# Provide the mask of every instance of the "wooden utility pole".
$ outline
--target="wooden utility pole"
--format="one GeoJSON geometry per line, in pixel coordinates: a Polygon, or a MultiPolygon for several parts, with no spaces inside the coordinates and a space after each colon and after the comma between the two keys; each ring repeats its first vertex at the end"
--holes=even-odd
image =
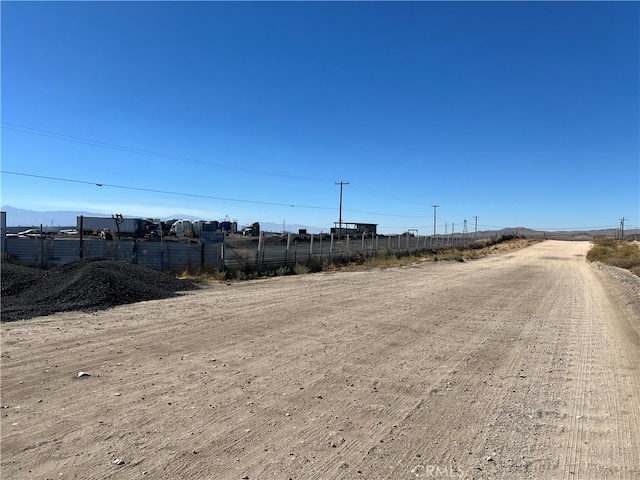
{"type": "Polygon", "coordinates": [[[350,183],[341,181],[339,182],[335,182],[336,185],[340,185],[340,193],[339,214],[339,239],[341,239],[342,233],[342,201],[343,189],[343,185],[347,185],[350,183]]]}
{"type": "Polygon", "coordinates": [[[620,220],[621,239],[624,240],[624,223],[626,219],[625,217],[622,217],[620,220]]]}

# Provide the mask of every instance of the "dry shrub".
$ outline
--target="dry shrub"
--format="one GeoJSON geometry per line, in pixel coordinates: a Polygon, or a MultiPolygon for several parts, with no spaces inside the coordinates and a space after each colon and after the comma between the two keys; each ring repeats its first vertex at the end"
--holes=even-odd
{"type": "Polygon", "coordinates": [[[276,277],[277,276],[283,276],[287,275],[290,271],[290,270],[288,266],[282,266],[275,270],[276,277]]]}
{"type": "Polygon", "coordinates": [[[623,240],[607,239],[600,237],[593,238],[593,245],[587,254],[587,260],[591,262],[598,261],[613,266],[630,270],[633,274],[640,275],[640,246],[636,243],[623,240]]]}
{"type": "Polygon", "coordinates": [[[306,274],[310,272],[310,268],[306,265],[298,263],[296,263],[293,268],[293,273],[297,275],[306,274]]]}

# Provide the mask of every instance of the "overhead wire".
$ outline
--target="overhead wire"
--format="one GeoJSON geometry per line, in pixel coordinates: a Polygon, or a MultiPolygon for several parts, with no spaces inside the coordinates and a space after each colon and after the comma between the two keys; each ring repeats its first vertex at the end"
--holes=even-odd
{"type": "MultiPolygon", "coordinates": [[[[34,174],[4,170],[0,170],[1,174],[37,178],[47,180],[89,185],[100,187],[114,188],[187,197],[209,199],[243,203],[287,207],[303,209],[312,209],[334,211],[338,209],[335,207],[328,207],[324,206],[271,202],[224,197],[210,195],[180,192],[140,187],[113,184],[94,181],[82,180],[34,174]]],[[[603,225],[605,226],[572,227],[520,227],[539,231],[586,230],[613,229],[620,227],[619,225],[603,225]]],[[[343,209],[343,211],[357,213],[396,218],[424,218],[424,216],[414,215],[403,215],[347,209],[343,209]]],[[[482,224],[478,224],[478,227],[485,228],[501,229],[506,228],[519,228],[482,224]]],[[[441,218],[435,227],[440,228],[447,225],[452,225],[455,223],[447,221],[443,223],[441,218]]],[[[405,228],[433,228],[433,224],[429,225],[411,225],[405,228]]],[[[638,228],[630,225],[630,229],[638,228]]],[[[381,226],[383,229],[388,227],[381,226]]],[[[397,225],[392,228],[398,228],[397,225]]]]}
{"type": "Polygon", "coordinates": [[[429,206],[423,202],[412,201],[400,198],[384,193],[375,190],[360,186],[356,183],[352,183],[353,188],[367,192],[372,194],[378,197],[386,198],[400,202],[414,205],[429,206]]]}
{"type": "MultiPolygon", "coordinates": [[[[289,178],[318,181],[330,181],[314,177],[314,178],[250,169],[242,167],[197,160],[191,158],[139,149],[101,141],[36,128],[3,121],[0,124],[4,129],[66,141],[141,155],[179,161],[204,166],[229,169],[243,172],[289,178]]],[[[179,192],[171,192],[161,190],[100,183],[100,185],[116,188],[128,188],[134,190],[194,197],[259,204],[285,206],[286,204],[238,199],[179,192]]],[[[423,218],[419,215],[405,215],[344,209],[347,212],[399,218],[423,218]]],[[[46,178],[51,180],[68,181],[77,183],[96,184],[100,182],[82,181],[13,172],[3,172],[9,174],[46,178]]],[[[409,201],[393,197],[355,184],[354,188],[372,193],[378,196],[390,198],[401,202],[422,205],[422,203],[409,201]]],[[[299,208],[313,208],[335,210],[335,207],[299,206],[299,208]]]]}
{"type": "MultiPolygon", "coordinates": [[[[55,139],[67,141],[142,155],[173,160],[199,165],[226,169],[258,174],[289,178],[318,181],[330,181],[316,177],[306,177],[273,172],[268,172],[248,168],[193,159],[186,157],[156,152],[104,142],[56,132],[49,131],[3,121],[1,122],[2,128],[28,134],[38,135],[55,139]]],[[[372,193],[380,197],[384,197],[396,200],[401,202],[422,205],[422,203],[409,201],[390,196],[364,187],[358,186],[356,183],[355,188],[363,191],[372,193]]],[[[389,216],[396,216],[412,218],[420,218],[420,216],[413,216],[390,214],[384,214],[373,212],[365,212],[354,210],[351,212],[389,216]]]]}
{"type": "MultiPolygon", "coordinates": [[[[253,204],[280,206],[296,208],[317,209],[335,211],[338,207],[332,207],[286,203],[271,202],[252,200],[197,194],[139,187],[113,184],[96,181],[81,180],[50,176],[40,175],[13,171],[1,170],[0,173],[4,174],[58,181],[105,187],[131,190],[170,195],[175,195],[187,197],[211,199],[233,202],[237,202],[253,204]]],[[[421,216],[403,215],[391,214],[344,209],[344,211],[382,216],[388,216],[398,218],[422,218],[421,216]]]]}
{"type": "MultiPolygon", "coordinates": [[[[248,173],[278,177],[314,181],[331,181],[315,177],[307,177],[247,168],[243,167],[199,160],[175,155],[167,154],[74,136],[2,121],[0,126],[4,129],[66,141],[125,152],[134,154],[179,161],[196,165],[233,170],[248,173]]],[[[92,185],[180,196],[220,200],[234,202],[313,209],[336,210],[335,207],[304,205],[259,201],[171,191],[80,180],[8,171],[1,171],[5,174],[92,185]]],[[[355,184],[351,185],[357,189],[400,202],[417,205],[426,205],[422,202],[412,201],[400,198],[355,184]]],[[[348,212],[397,218],[423,218],[423,215],[405,215],[346,209],[342,210],[348,212]]],[[[604,226],[551,228],[541,227],[526,227],[536,230],[583,230],[613,228],[617,228],[617,224],[604,226]]],[[[438,218],[445,224],[439,223],[439,227],[453,222],[446,219],[438,218]]],[[[502,226],[479,225],[484,228],[506,228],[502,226]]],[[[432,228],[432,225],[427,227],[423,226],[418,228],[432,228]]]]}
{"type": "Polygon", "coordinates": [[[10,130],[33,135],[37,135],[50,138],[104,148],[141,155],[172,160],[198,165],[237,171],[248,173],[316,182],[329,180],[316,177],[308,177],[282,173],[278,172],[272,172],[225,164],[194,159],[186,157],[140,149],[70,135],[44,130],[3,121],[0,123],[3,129],[10,130]]]}
{"type": "Polygon", "coordinates": [[[59,181],[90,185],[139,191],[172,195],[229,201],[255,204],[290,207],[313,209],[336,210],[336,207],[327,207],[307,205],[290,204],[231,198],[208,195],[180,192],[175,192],[163,190],[147,188],[119,185],[92,181],[88,181],[64,178],[16,172],[2,170],[1,173],[5,174],[14,175],[59,181]]]}

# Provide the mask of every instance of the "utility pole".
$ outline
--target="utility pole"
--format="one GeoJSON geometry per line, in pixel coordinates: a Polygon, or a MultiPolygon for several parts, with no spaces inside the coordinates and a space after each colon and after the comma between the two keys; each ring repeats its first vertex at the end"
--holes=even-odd
{"type": "Polygon", "coordinates": [[[623,217],[620,220],[621,224],[620,222],[621,235],[621,239],[624,240],[624,223],[626,219],[627,218],[623,217]]]}
{"type": "Polygon", "coordinates": [[[342,203],[343,185],[347,185],[350,183],[341,181],[339,182],[335,182],[336,185],[340,185],[340,194],[339,215],[339,239],[341,239],[342,233],[342,203]]]}
{"type": "Polygon", "coordinates": [[[433,235],[435,238],[436,234],[436,209],[440,206],[438,205],[431,205],[434,209],[434,214],[433,231],[433,235]]]}

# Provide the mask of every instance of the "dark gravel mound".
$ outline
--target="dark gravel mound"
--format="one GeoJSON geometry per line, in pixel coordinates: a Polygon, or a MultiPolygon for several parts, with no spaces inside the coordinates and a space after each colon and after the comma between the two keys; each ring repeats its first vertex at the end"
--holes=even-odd
{"type": "Polygon", "coordinates": [[[105,259],[94,258],[79,260],[46,271],[3,262],[1,272],[2,322],[19,320],[66,311],[95,311],[119,305],[172,297],[178,292],[198,288],[192,282],[178,279],[142,266],[105,259]]]}

